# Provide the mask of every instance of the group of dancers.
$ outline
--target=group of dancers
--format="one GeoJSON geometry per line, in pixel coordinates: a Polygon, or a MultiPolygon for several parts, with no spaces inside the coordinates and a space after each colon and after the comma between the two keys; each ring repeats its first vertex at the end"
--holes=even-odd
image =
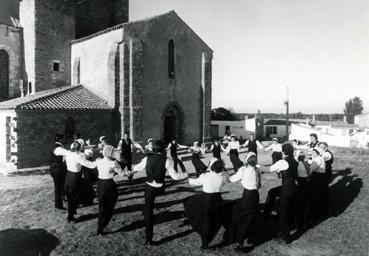
{"type": "Polygon", "coordinates": [[[118,195],[113,177],[117,174],[124,176],[130,181],[136,172],[145,171],[146,175],[144,196],[145,202],[142,212],[144,217],[146,245],[153,245],[153,223],[155,198],[165,192],[165,177],[167,173],[174,180],[188,179],[190,186],[202,186],[203,192],[184,199],[184,209],[190,224],[201,237],[201,249],[207,249],[222,225],[225,229],[222,245],[238,243],[237,249],[243,249],[244,242],[259,212],[259,189],[261,185],[261,172],[258,163],[258,149],[273,150],[271,172],[277,172],[282,180],[281,186],[271,189],[262,212],[264,216],[269,215],[278,196],[279,198],[279,227],[278,238],[288,241],[296,219],[300,228],[306,228],[308,217],[313,216],[315,220],[322,215],[323,209],[329,201],[329,183],[332,170],[333,156],[325,142],[319,143],[315,134],[310,135],[311,141],[308,145],[300,146],[295,141],[281,145],[277,139],[273,139],[272,145],[266,148],[252,135],[241,146],[235,135],[225,136],[222,141],[215,139],[208,150],[197,142],[190,147],[180,145],[174,137],[167,147],[161,140],[148,139],[148,144],[144,147],[130,139],[128,133],[125,133],[116,148],[109,144],[105,136],[100,137],[98,146],[91,145],[89,140],[85,142],[77,135],[69,150],[64,148],[62,135],[56,135],[55,143],[50,153],[50,173],[53,178],[55,187],[55,207],[63,210],[63,196],[67,198],[68,222],[76,222],[77,206],[86,202],[83,190],[93,190],[91,185],[97,182],[97,194],[99,205],[97,235],[105,235],[107,226],[111,220],[118,195]],[[224,202],[221,195],[222,187],[227,183],[235,183],[240,182],[243,187],[242,198],[232,201],[224,202]],[[196,178],[191,178],[177,153],[180,148],[192,153],[191,161],[196,171],[196,178]],[[235,174],[229,177],[222,159],[221,151],[228,152],[235,174]],[[132,168],[132,152],[135,148],[146,155],[140,162],[132,168]],[[201,160],[201,155],[211,151],[213,156],[208,165],[201,160]],[[239,150],[243,146],[248,152],[244,163],[239,157],[239,150]],[[309,160],[305,161],[303,153],[308,149],[309,160]],[[81,186],[87,180],[91,187],[81,186]]]}

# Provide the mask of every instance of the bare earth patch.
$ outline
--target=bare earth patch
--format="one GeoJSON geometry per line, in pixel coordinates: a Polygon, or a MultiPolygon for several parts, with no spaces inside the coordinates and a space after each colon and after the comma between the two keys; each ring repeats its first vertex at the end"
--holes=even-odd
{"type": "MultiPolygon", "coordinates": [[[[27,176],[0,177],[0,255],[148,255],[241,255],[233,250],[234,245],[204,253],[198,249],[200,245],[199,236],[191,230],[190,226],[182,225],[185,219],[182,202],[184,198],[202,190],[189,187],[186,181],[175,182],[168,179],[166,194],[158,198],[155,216],[154,239],[159,245],[147,247],[143,245],[144,239],[143,217],[141,212],[143,205],[144,177],[138,175],[132,183],[122,178],[116,179],[119,195],[113,218],[109,226],[112,232],[104,237],[95,236],[98,210],[96,198],[95,205],[77,209],[81,220],[75,224],[67,224],[66,219],[66,212],[53,209],[53,184],[50,175],[33,175],[27,176]]],[[[369,181],[369,152],[360,150],[347,150],[334,148],[335,159],[334,168],[335,178],[331,184],[332,216],[307,232],[288,245],[277,244],[272,239],[278,223],[275,217],[268,219],[259,217],[251,235],[251,241],[257,244],[250,250],[249,255],[289,255],[293,256],[314,255],[350,255],[369,256],[369,193],[367,185],[369,181]],[[345,168],[352,166],[352,172],[348,173],[345,168]]],[[[263,174],[260,203],[264,202],[267,191],[281,182],[272,174],[263,174]]],[[[241,196],[242,190],[241,185],[227,184],[224,190],[223,199],[234,199],[241,196]]],[[[270,164],[271,156],[262,154],[259,158],[261,165],[270,164]]],[[[217,245],[221,240],[223,230],[221,230],[211,245],[217,245]]],[[[188,160],[185,164],[191,173],[194,169],[188,160]]],[[[231,166],[225,155],[227,167],[231,166]]]]}

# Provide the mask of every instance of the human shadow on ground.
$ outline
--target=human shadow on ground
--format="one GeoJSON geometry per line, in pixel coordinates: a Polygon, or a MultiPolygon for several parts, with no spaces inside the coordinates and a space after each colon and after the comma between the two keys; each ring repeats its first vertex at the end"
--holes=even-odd
{"type": "Polygon", "coordinates": [[[56,247],[60,243],[57,237],[49,233],[43,229],[15,229],[14,228],[10,229],[0,230],[0,255],[5,256],[20,256],[49,255],[56,247]]]}
{"type": "MultiPolygon", "coordinates": [[[[344,170],[335,170],[332,179],[333,182],[330,187],[330,215],[322,219],[314,225],[318,225],[325,220],[331,217],[340,215],[345,211],[358,195],[363,185],[362,179],[357,176],[351,174],[351,170],[346,169],[344,170]]],[[[250,229],[247,236],[248,242],[254,246],[245,249],[245,252],[248,252],[264,243],[269,241],[275,238],[278,230],[279,220],[278,215],[273,215],[266,217],[260,214],[257,217],[254,223],[250,229]]],[[[307,230],[304,232],[295,232],[291,237],[290,242],[301,237],[307,230]]],[[[263,204],[260,204],[258,209],[262,209],[263,204]]],[[[220,245],[214,245],[214,247],[218,247],[220,245]]]]}

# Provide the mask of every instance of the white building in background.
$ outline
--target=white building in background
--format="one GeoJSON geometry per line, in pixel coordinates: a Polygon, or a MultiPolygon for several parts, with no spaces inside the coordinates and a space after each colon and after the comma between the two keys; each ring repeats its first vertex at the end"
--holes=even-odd
{"type": "Polygon", "coordinates": [[[211,137],[222,137],[225,135],[235,134],[239,138],[247,138],[250,134],[254,134],[257,137],[264,137],[263,130],[264,123],[262,118],[257,117],[249,119],[246,115],[244,120],[229,121],[217,120],[211,120],[211,137]]]}
{"type": "Polygon", "coordinates": [[[356,115],[354,118],[354,124],[358,126],[360,129],[364,129],[369,128],[369,113],[364,113],[362,114],[356,115]]]}

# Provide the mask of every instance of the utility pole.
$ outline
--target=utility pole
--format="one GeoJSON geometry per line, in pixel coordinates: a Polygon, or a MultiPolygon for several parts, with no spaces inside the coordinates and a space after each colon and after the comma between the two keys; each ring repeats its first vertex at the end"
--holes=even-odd
{"type": "Polygon", "coordinates": [[[287,85],[287,95],[286,99],[284,103],[286,106],[286,140],[290,139],[289,138],[289,88],[287,85]]]}

